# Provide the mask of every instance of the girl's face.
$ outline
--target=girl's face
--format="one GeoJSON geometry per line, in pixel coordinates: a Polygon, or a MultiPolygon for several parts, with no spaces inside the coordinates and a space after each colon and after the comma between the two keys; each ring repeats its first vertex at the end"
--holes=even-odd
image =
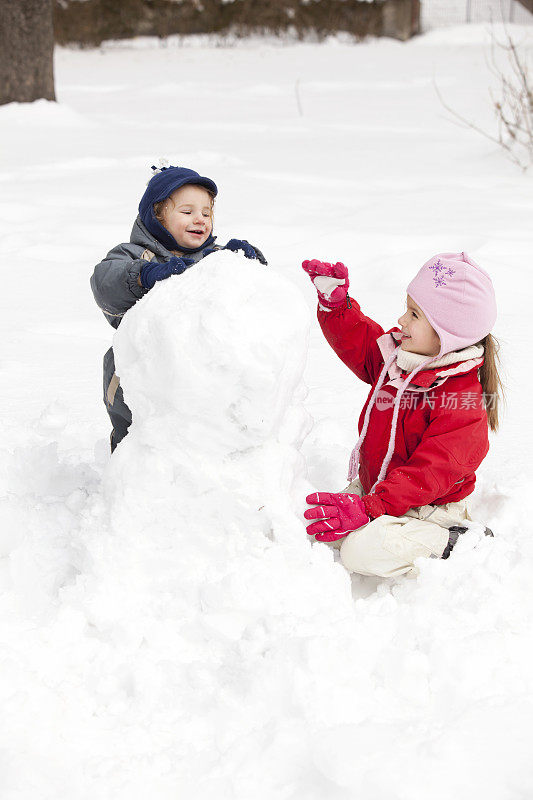
{"type": "Polygon", "coordinates": [[[410,352],[430,356],[435,356],[439,353],[441,344],[438,335],[432,327],[422,311],[409,295],[407,295],[407,307],[405,312],[398,320],[402,333],[401,349],[410,352]]]}
{"type": "Polygon", "coordinates": [[[185,185],[172,193],[165,203],[162,209],[162,222],[164,226],[172,235],[179,244],[186,248],[195,248],[201,246],[208,238],[212,230],[212,200],[206,189],[195,185],[185,185]]]}

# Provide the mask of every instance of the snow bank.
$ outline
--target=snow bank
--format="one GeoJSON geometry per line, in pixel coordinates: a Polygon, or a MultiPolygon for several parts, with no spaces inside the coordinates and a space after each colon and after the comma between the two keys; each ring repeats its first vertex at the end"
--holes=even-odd
{"type": "Polygon", "coordinates": [[[11,124],[20,128],[21,125],[34,125],[41,126],[45,129],[57,127],[67,128],[79,128],[92,127],[91,123],[81,114],[65,105],[56,102],[40,99],[29,103],[20,103],[14,102],[3,105],[0,109],[0,119],[3,126],[11,124]]]}
{"type": "Polygon", "coordinates": [[[308,541],[300,514],[308,486],[299,449],[310,423],[301,403],[310,313],[298,289],[274,271],[227,252],[210,256],[188,272],[158,285],[127,314],[114,338],[117,366],[135,420],[104,472],[102,489],[90,467],[62,462],[54,445],[17,453],[0,464],[9,494],[2,509],[6,530],[1,538],[3,606],[0,612],[3,645],[0,657],[3,726],[0,730],[6,800],[111,798],[121,800],[186,796],[201,800],[347,799],[357,792],[369,800],[387,797],[432,798],[470,798],[473,784],[487,800],[510,798],[509,775],[521,789],[533,790],[529,769],[532,678],[528,669],[533,602],[526,602],[532,546],[518,516],[509,536],[506,510],[494,540],[484,539],[479,526],[460,540],[448,562],[421,560],[419,580],[379,581],[348,576],[327,546],[308,541]]]}
{"type": "Polygon", "coordinates": [[[454,24],[450,27],[433,27],[421,36],[415,38],[411,44],[415,47],[432,47],[444,44],[455,48],[469,46],[486,46],[489,50],[495,41],[505,43],[509,35],[516,44],[527,46],[532,32],[531,26],[525,24],[511,23],[503,23],[496,21],[490,25],[486,23],[454,24]]]}
{"type": "Polygon", "coordinates": [[[109,463],[100,490],[94,472],[64,464],[50,445],[3,464],[4,478],[17,500],[10,511],[27,526],[23,535],[3,536],[1,689],[3,726],[0,735],[5,775],[3,798],[54,800],[58,797],[169,800],[180,795],[201,800],[289,799],[298,800],[399,797],[440,800],[470,798],[473,784],[486,800],[510,799],[509,775],[521,790],[531,789],[529,727],[532,680],[528,664],[533,603],[525,603],[532,547],[517,518],[513,536],[486,540],[479,526],[461,538],[450,561],[421,560],[419,580],[374,581],[347,575],[328,547],[307,540],[300,512],[308,486],[298,448],[310,424],[302,405],[309,313],[299,291],[278,274],[230,253],[220,253],[157,286],[127,314],[115,336],[116,363],[135,419],[130,432],[109,463]],[[28,483],[34,496],[22,495],[28,483]]]}

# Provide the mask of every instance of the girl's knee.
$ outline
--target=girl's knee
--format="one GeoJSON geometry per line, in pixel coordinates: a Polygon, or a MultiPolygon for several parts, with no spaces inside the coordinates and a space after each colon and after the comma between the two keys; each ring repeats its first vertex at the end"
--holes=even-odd
{"type": "Polygon", "coordinates": [[[383,577],[393,577],[411,572],[415,567],[415,559],[422,557],[440,557],[447,541],[447,530],[415,520],[403,518],[380,517],[360,530],[348,535],[341,546],[340,555],[341,561],[348,571],[364,575],[371,575],[383,577]]]}
{"type": "Polygon", "coordinates": [[[340,559],[345,568],[350,572],[354,572],[364,575],[376,575],[375,566],[375,549],[368,537],[364,535],[364,529],[349,534],[342,542],[340,550],[340,559]]]}

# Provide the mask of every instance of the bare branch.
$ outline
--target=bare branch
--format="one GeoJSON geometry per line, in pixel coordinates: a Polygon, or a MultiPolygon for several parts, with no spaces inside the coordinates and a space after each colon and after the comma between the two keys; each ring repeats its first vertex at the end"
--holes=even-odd
{"type": "Polygon", "coordinates": [[[527,50],[521,51],[504,23],[504,40],[500,41],[492,28],[490,51],[490,58],[486,55],[485,59],[489,72],[498,79],[499,86],[498,93],[490,86],[489,95],[494,109],[497,127],[497,134],[493,135],[460,114],[446,103],[435,81],[433,81],[436,92],[444,108],[465,127],[470,128],[501,147],[512,161],[525,170],[533,163],[533,83],[530,76],[527,60],[527,50]],[[502,54],[504,59],[503,68],[501,62],[502,54]]]}

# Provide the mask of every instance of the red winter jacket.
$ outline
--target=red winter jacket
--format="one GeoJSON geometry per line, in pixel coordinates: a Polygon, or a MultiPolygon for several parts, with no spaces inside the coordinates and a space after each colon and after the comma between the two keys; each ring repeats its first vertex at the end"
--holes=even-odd
{"type": "MultiPolygon", "coordinates": [[[[389,444],[394,398],[400,385],[406,376],[394,361],[371,411],[368,430],[360,452],[359,476],[365,493],[363,500],[368,516],[372,519],[384,514],[401,516],[410,508],[430,504],[441,505],[463,499],[472,493],[475,485],[475,471],[488,452],[488,423],[478,371],[484,359],[479,358],[417,373],[401,397],[394,452],[384,479],[368,494],[377,478],[389,444]]],[[[396,327],[387,333],[374,321],[363,315],[358,304],[350,298],[351,306],[329,312],[318,309],[318,319],[326,339],[343,362],[362,380],[373,385],[359,419],[358,429],[361,433],[367,405],[386,358],[398,346],[394,335],[400,330],[396,327]]]]}

